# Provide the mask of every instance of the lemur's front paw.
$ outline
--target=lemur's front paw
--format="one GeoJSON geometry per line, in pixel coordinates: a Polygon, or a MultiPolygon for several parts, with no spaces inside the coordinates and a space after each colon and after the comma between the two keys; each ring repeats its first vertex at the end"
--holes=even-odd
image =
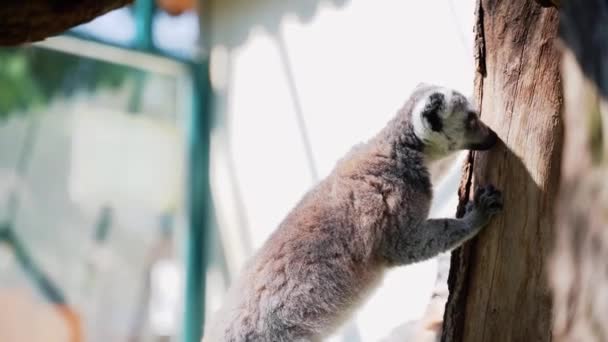
{"type": "Polygon", "coordinates": [[[466,205],[466,214],[474,213],[480,216],[484,219],[488,219],[502,210],[503,206],[502,193],[492,185],[488,185],[484,187],[478,187],[475,192],[473,200],[466,205]]]}

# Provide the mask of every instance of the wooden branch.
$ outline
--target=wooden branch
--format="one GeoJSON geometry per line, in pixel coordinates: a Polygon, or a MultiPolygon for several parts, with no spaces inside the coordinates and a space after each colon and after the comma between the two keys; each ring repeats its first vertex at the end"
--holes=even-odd
{"type": "Polygon", "coordinates": [[[504,143],[488,152],[474,154],[469,160],[460,191],[462,208],[475,186],[492,183],[504,192],[505,210],[475,239],[453,253],[449,280],[450,294],[444,319],[443,341],[551,341],[551,298],[545,277],[546,263],[553,236],[553,205],[558,183],[562,139],[561,106],[561,88],[559,76],[559,55],[554,43],[558,26],[558,14],[556,9],[544,9],[531,0],[498,1],[479,0],[477,14],[477,28],[476,51],[482,46],[484,61],[479,61],[476,79],[476,95],[481,108],[482,119],[494,129],[504,143]]]}
{"type": "Polygon", "coordinates": [[[565,106],[564,111],[565,134],[562,167],[563,175],[556,214],[557,226],[557,242],[552,254],[550,274],[554,303],[554,341],[608,341],[608,275],[607,270],[608,254],[608,33],[605,28],[608,21],[608,7],[603,0],[566,1],[561,11],[560,30],[563,50],[562,73],[564,81],[565,106]]]}
{"type": "Polygon", "coordinates": [[[565,1],[563,7],[560,12],[560,38],[568,49],[573,53],[577,61],[585,76],[592,81],[599,91],[603,98],[608,98],[608,57],[608,30],[606,29],[608,21],[608,6],[605,1],[597,0],[590,0],[586,1],[565,1]]]}
{"type": "Polygon", "coordinates": [[[607,270],[608,250],[608,171],[604,168],[590,169],[580,181],[563,186],[557,213],[557,241],[551,261],[550,272],[554,303],[554,341],[608,341],[608,304],[606,300],[608,293],[608,276],[607,270]]]}
{"type": "Polygon", "coordinates": [[[6,46],[38,41],[60,33],[73,27],[91,20],[107,12],[130,3],[134,0],[83,0],[79,1],[65,0],[5,0],[0,7],[0,46],[6,46]]]}

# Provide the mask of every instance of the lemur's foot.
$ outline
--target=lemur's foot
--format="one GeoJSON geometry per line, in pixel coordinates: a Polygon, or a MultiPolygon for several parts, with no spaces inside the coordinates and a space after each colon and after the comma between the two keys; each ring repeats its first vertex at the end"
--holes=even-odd
{"type": "Polygon", "coordinates": [[[478,187],[475,192],[473,200],[467,203],[466,210],[467,214],[475,212],[474,213],[481,216],[482,218],[487,219],[501,211],[503,207],[502,193],[492,185],[488,185],[484,187],[478,187]]]}

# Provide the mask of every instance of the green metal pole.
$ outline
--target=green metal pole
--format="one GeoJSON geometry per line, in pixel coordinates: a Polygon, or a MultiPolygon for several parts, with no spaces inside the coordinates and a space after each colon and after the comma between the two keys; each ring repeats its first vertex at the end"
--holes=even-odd
{"type": "Polygon", "coordinates": [[[193,108],[190,122],[189,181],[188,209],[189,217],[189,232],[186,244],[186,285],[183,342],[197,342],[201,341],[205,304],[205,274],[208,256],[207,239],[210,222],[210,197],[209,172],[210,102],[212,98],[208,70],[208,60],[201,64],[192,64],[191,71],[193,82],[193,108]]]}
{"type": "Polygon", "coordinates": [[[9,223],[4,223],[0,225],[0,242],[6,242],[12,249],[16,259],[25,273],[30,279],[46,300],[56,305],[66,305],[66,298],[63,292],[35,262],[21,241],[18,239],[9,223]]]}
{"type": "Polygon", "coordinates": [[[153,46],[152,33],[152,24],[155,7],[153,0],[136,0],[134,4],[136,27],[135,47],[140,50],[147,51],[152,50],[153,46]]]}
{"type": "Polygon", "coordinates": [[[200,44],[203,52],[199,63],[190,64],[193,83],[193,107],[190,125],[190,130],[189,207],[189,213],[190,235],[187,241],[187,271],[183,338],[183,342],[200,342],[203,334],[205,299],[206,272],[208,261],[208,239],[211,223],[211,198],[209,178],[209,164],[211,120],[213,94],[210,82],[209,67],[210,35],[209,0],[198,0],[199,8],[205,8],[205,11],[199,11],[200,44]]]}
{"type": "MultiPolygon", "coordinates": [[[[155,5],[153,0],[136,0],[134,4],[134,15],[136,27],[136,32],[135,41],[132,43],[135,49],[148,52],[154,50],[152,28],[153,18],[155,10],[155,5]]],[[[128,109],[130,113],[137,113],[140,111],[141,101],[145,80],[145,73],[139,69],[135,75],[135,84],[132,95],[129,102],[128,109]]]]}

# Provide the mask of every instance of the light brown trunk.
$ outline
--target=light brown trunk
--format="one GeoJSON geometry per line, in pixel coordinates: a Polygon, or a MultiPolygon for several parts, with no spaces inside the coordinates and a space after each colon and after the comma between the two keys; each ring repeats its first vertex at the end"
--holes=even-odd
{"type": "Polygon", "coordinates": [[[459,213],[476,186],[491,183],[504,192],[504,210],[474,240],[453,252],[449,282],[450,293],[444,320],[442,341],[551,341],[551,297],[546,279],[548,253],[553,242],[553,206],[559,181],[562,140],[562,124],[560,113],[562,101],[559,73],[559,54],[554,45],[558,27],[558,13],[554,8],[544,9],[532,0],[499,1],[493,0],[482,0],[478,2],[476,33],[476,57],[478,64],[476,82],[476,98],[481,108],[481,118],[497,132],[504,143],[488,152],[474,153],[466,164],[460,194],[461,200],[459,213]]]}

